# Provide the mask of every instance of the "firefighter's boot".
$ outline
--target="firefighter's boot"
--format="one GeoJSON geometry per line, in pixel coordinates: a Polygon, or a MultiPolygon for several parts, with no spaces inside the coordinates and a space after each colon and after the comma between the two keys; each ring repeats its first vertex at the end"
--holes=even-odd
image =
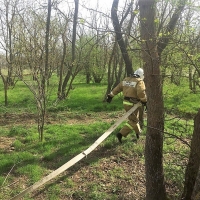
{"type": "Polygon", "coordinates": [[[136,132],[136,136],[138,140],[140,136],[141,133],[142,135],[142,130],[139,131],[141,132],[136,132]]]}
{"type": "Polygon", "coordinates": [[[116,134],[116,138],[117,137],[119,142],[122,143],[122,134],[120,132],[116,134]]]}

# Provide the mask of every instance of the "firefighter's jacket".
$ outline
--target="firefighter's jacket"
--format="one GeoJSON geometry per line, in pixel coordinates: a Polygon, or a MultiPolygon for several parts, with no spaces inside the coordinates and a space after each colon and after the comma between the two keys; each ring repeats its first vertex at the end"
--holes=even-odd
{"type": "Polygon", "coordinates": [[[122,81],[111,91],[110,95],[113,96],[114,96],[121,92],[123,93],[124,98],[130,98],[134,100],[142,101],[143,102],[147,102],[147,99],[145,90],[146,90],[144,82],[142,79],[135,77],[127,77],[122,81]]]}

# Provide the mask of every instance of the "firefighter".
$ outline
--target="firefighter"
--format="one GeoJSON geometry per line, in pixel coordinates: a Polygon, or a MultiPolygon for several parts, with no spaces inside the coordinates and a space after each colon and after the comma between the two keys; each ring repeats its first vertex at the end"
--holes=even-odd
{"type": "MultiPolygon", "coordinates": [[[[143,105],[144,106],[146,106],[147,99],[145,89],[145,85],[143,80],[144,78],[144,72],[142,68],[138,68],[134,73],[129,76],[131,77],[127,77],[116,86],[107,96],[107,102],[109,103],[111,102],[113,97],[119,93],[122,92],[124,97],[123,103],[125,111],[127,111],[133,107],[134,105],[140,101],[143,105]]],[[[139,122],[139,109],[141,108],[138,108],[128,117],[128,121],[116,136],[121,144],[122,142],[122,137],[126,137],[133,129],[135,131],[137,139],[139,139],[139,135],[140,135],[142,130],[141,129],[139,122]]]]}

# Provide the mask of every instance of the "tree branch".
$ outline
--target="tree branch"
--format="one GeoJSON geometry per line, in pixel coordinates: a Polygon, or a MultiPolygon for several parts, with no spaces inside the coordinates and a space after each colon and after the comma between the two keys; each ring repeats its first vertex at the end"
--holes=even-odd
{"type": "Polygon", "coordinates": [[[186,2],[186,0],[183,1],[181,0],[178,3],[178,5],[173,14],[171,19],[168,24],[166,28],[165,33],[163,33],[163,35],[160,39],[157,44],[158,46],[158,53],[160,57],[161,54],[168,44],[171,36],[172,35],[178,20],[185,6],[186,2]]]}

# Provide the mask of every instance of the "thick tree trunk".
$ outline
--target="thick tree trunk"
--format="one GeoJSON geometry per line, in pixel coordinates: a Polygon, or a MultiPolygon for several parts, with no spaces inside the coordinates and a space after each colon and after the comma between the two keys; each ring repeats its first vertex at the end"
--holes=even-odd
{"type": "Polygon", "coordinates": [[[200,166],[199,169],[197,177],[195,183],[194,190],[193,188],[192,200],[199,200],[200,198],[200,166]]]}
{"type": "Polygon", "coordinates": [[[163,166],[163,142],[164,120],[164,109],[162,89],[162,79],[160,69],[160,65],[157,47],[156,42],[156,33],[154,21],[155,19],[155,1],[139,0],[140,13],[141,33],[142,48],[144,67],[145,81],[146,85],[147,97],[148,101],[147,102],[148,109],[147,116],[147,132],[146,136],[145,157],[146,184],[146,200],[166,200],[166,193],[164,181],[163,166]]]}
{"type": "MultiPolygon", "coordinates": [[[[194,119],[194,128],[193,135],[191,143],[191,150],[188,163],[186,170],[185,176],[184,191],[182,195],[182,200],[191,200],[192,198],[192,194],[194,189],[195,183],[200,165],[200,125],[200,109],[194,119]]],[[[196,193],[194,196],[198,193],[196,192],[194,193],[196,193]]]]}

